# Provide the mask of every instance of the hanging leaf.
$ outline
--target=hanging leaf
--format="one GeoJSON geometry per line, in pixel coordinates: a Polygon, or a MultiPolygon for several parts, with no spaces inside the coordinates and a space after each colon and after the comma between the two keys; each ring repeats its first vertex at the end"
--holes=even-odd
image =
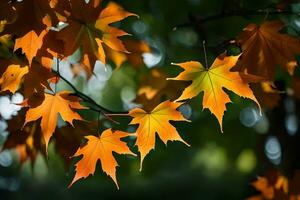
{"type": "Polygon", "coordinates": [[[159,137],[166,145],[168,141],[178,141],[182,142],[188,146],[190,146],[181,138],[176,129],[169,121],[187,121],[180,112],[176,110],[183,103],[176,103],[168,100],[160,104],[150,112],[147,112],[139,108],[136,108],[130,111],[129,114],[133,118],[130,124],[139,124],[139,125],[136,131],[136,138],[137,136],[136,145],[141,155],[140,170],[142,169],[142,164],[145,157],[155,146],[155,137],[157,132],[159,137]]]}
{"type": "Polygon", "coordinates": [[[204,93],[203,100],[203,109],[209,109],[213,115],[215,115],[219,122],[222,131],[223,133],[222,125],[224,112],[226,111],[226,104],[231,102],[230,98],[223,88],[225,88],[233,92],[242,97],[248,98],[254,101],[259,107],[259,104],[254,95],[248,84],[241,76],[238,72],[234,72],[230,71],[236,64],[240,56],[228,56],[228,57],[223,54],[216,58],[212,66],[208,69],[204,67],[201,63],[194,61],[176,64],[184,69],[178,76],[169,80],[173,80],[192,81],[191,85],[190,85],[185,89],[180,97],[175,101],[180,101],[193,98],[202,92],[204,93]]]}
{"type": "Polygon", "coordinates": [[[94,174],[97,163],[99,159],[101,162],[102,169],[106,174],[112,178],[118,188],[119,188],[116,177],[116,168],[118,164],[113,155],[113,151],[119,154],[127,154],[135,156],[135,154],[131,152],[129,148],[125,142],[121,141],[122,138],[130,136],[128,133],[120,131],[112,131],[112,129],[107,129],[98,137],[90,135],[85,137],[88,141],[87,141],[86,145],[78,149],[74,155],[75,157],[83,155],[79,162],[77,162],[76,167],[76,173],[74,178],[69,186],[70,187],[79,179],[88,177],[90,174],[94,174]]]}

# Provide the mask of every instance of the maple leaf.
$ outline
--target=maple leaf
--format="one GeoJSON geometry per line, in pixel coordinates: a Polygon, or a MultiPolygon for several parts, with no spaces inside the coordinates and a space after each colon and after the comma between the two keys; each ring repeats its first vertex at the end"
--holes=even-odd
{"type": "Polygon", "coordinates": [[[118,68],[126,61],[128,61],[132,66],[136,68],[144,63],[143,60],[142,54],[143,56],[143,54],[151,51],[150,48],[146,42],[142,41],[128,40],[123,41],[123,42],[126,47],[126,49],[131,53],[127,54],[129,53],[120,52],[112,50],[109,48],[105,48],[105,49],[107,53],[107,57],[113,61],[116,65],[117,69],[118,68]]]}
{"type": "Polygon", "coordinates": [[[40,0],[28,0],[20,2],[15,2],[7,3],[6,8],[5,15],[14,15],[13,19],[9,22],[5,23],[4,30],[2,34],[12,34],[17,36],[15,44],[14,50],[21,48],[23,52],[26,56],[28,60],[31,66],[32,59],[36,56],[37,51],[42,47],[43,41],[44,36],[48,33],[48,29],[53,25],[51,20],[55,18],[55,21],[57,24],[58,20],[57,14],[54,11],[49,5],[52,0],[48,0],[44,1],[40,0]],[[32,12],[34,14],[27,14],[32,12]]]}
{"type": "Polygon", "coordinates": [[[73,109],[85,109],[85,107],[81,106],[77,97],[70,96],[70,92],[63,91],[54,95],[50,94],[45,94],[45,98],[41,105],[37,106],[38,107],[31,108],[26,112],[26,116],[24,126],[28,123],[32,121],[39,120],[37,119],[42,118],[41,123],[41,128],[47,149],[49,141],[52,135],[55,130],[58,116],[59,113],[63,120],[68,122],[72,125],[73,120],[82,120],[79,114],[73,111],[73,109]]]}
{"type": "Polygon", "coordinates": [[[23,93],[26,98],[30,97],[33,93],[39,92],[43,92],[45,88],[46,89],[52,90],[51,89],[49,85],[48,80],[56,76],[52,73],[51,74],[51,69],[49,69],[49,66],[41,61],[41,63],[39,62],[34,61],[31,66],[29,72],[25,75],[24,80],[24,82],[23,93]]]}
{"type": "Polygon", "coordinates": [[[1,91],[5,91],[8,90],[13,93],[15,93],[19,87],[24,76],[25,75],[28,73],[28,68],[27,66],[23,67],[20,67],[20,65],[9,65],[4,73],[3,72],[1,79],[0,77],[1,91]]]}
{"type": "Polygon", "coordinates": [[[117,28],[109,26],[111,24],[120,21],[130,16],[135,16],[135,14],[126,11],[115,3],[111,2],[102,10],[97,2],[95,6],[91,0],[87,5],[84,1],[71,0],[69,10],[70,14],[67,18],[68,26],[58,32],[57,37],[63,41],[64,41],[64,55],[68,56],[72,54],[80,47],[82,47],[83,53],[83,64],[86,65],[90,72],[92,72],[94,64],[97,59],[106,64],[106,57],[104,47],[110,48],[111,51],[128,52],[119,37],[127,35],[129,34],[117,28]],[[87,12],[82,12],[82,9],[89,11],[87,12]]]}
{"type": "Polygon", "coordinates": [[[264,197],[266,197],[268,199],[273,199],[274,195],[274,188],[270,184],[267,178],[263,177],[258,177],[256,181],[252,183],[252,186],[256,188],[257,190],[262,191],[264,197]]]}
{"type": "Polygon", "coordinates": [[[19,115],[15,117],[8,121],[8,130],[9,134],[4,144],[3,145],[3,150],[8,149],[15,149],[19,155],[19,159],[21,163],[21,164],[30,159],[32,165],[33,165],[36,159],[38,151],[45,155],[45,151],[43,150],[45,147],[44,140],[40,137],[42,136],[41,131],[41,129],[39,128],[37,123],[35,122],[29,126],[22,128],[24,121],[25,116],[20,114],[19,115]]]}
{"type": "Polygon", "coordinates": [[[138,91],[139,96],[140,95],[145,94],[147,99],[151,99],[168,84],[166,72],[165,74],[164,71],[161,70],[156,68],[153,68],[153,69],[146,74],[146,75],[141,77],[140,84],[141,85],[138,91]]]}
{"type": "MultiPolygon", "coordinates": [[[[6,8],[3,13],[4,16],[8,16],[9,20],[5,20],[5,24],[3,34],[12,34],[17,37],[15,45],[14,50],[21,48],[23,52],[26,56],[28,60],[30,65],[38,50],[42,47],[43,43],[43,38],[47,35],[48,31],[51,27],[56,25],[59,21],[63,21],[65,19],[54,9],[56,5],[55,0],[27,0],[25,1],[18,1],[8,2],[4,4],[6,8]]],[[[1,20],[2,13],[1,12],[0,18],[1,20]]]]}
{"type": "Polygon", "coordinates": [[[258,177],[257,180],[252,183],[252,185],[256,190],[261,192],[261,194],[249,198],[246,200],[267,199],[298,199],[300,196],[299,194],[300,190],[299,183],[300,185],[300,173],[299,171],[295,171],[293,178],[289,179],[281,174],[280,172],[275,170],[271,170],[263,177],[258,177]]]}
{"type": "Polygon", "coordinates": [[[55,148],[57,153],[63,158],[65,162],[67,167],[70,167],[71,164],[73,164],[71,159],[70,159],[76,152],[82,143],[82,138],[86,136],[90,133],[97,132],[99,123],[98,121],[89,122],[83,121],[74,121],[74,128],[73,126],[68,124],[58,129],[56,129],[56,131],[53,136],[55,140],[55,148]]]}
{"type": "Polygon", "coordinates": [[[14,1],[10,3],[8,0],[5,6],[5,9],[1,10],[0,19],[2,15],[4,19],[9,18],[8,22],[5,26],[3,33],[6,34],[12,34],[12,33],[18,37],[22,37],[28,33],[28,32],[33,31],[38,35],[46,29],[56,25],[60,21],[62,21],[62,19],[58,13],[53,9],[53,0],[28,0],[24,1],[14,1]]]}
{"type": "Polygon", "coordinates": [[[50,58],[54,58],[52,57],[58,58],[62,58],[63,56],[63,41],[57,38],[56,34],[58,33],[54,31],[48,31],[47,34],[44,35],[42,43],[43,43],[41,47],[38,51],[36,55],[36,60],[41,63],[41,59],[50,58]]]}
{"type": "Polygon", "coordinates": [[[228,95],[224,90],[225,88],[233,92],[242,97],[248,98],[254,101],[259,107],[259,104],[254,95],[247,82],[241,77],[240,73],[230,71],[235,65],[238,60],[239,56],[226,56],[223,54],[217,57],[211,67],[207,69],[200,63],[194,61],[176,64],[184,69],[178,76],[174,78],[170,78],[169,80],[175,80],[192,81],[192,83],[185,89],[181,95],[176,101],[180,101],[193,98],[199,94],[199,93],[204,92],[203,101],[203,109],[208,108],[216,117],[219,122],[222,133],[223,131],[222,126],[223,116],[226,109],[226,104],[231,102],[231,101],[228,95]]]}
{"type": "Polygon", "coordinates": [[[90,135],[85,137],[88,140],[86,145],[78,149],[74,156],[75,157],[83,155],[80,161],[77,162],[76,167],[76,173],[69,187],[79,179],[88,177],[90,174],[94,174],[97,163],[99,159],[101,162],[102,169],[106,174],[112,178],[119,190],[119,188],[116,177],[116,168],[118,164],[113,155],[113,151],[119,154],[127,154],[135,156],[135,154],[131,152],[129,148],[125,142],[121,141],[122,138],[130,136],[130,134],[125,132],[119,131],[112,131],[112,129],[107,129],[98,137],[90,135]]]}
{"type": "Polygon", "coordinates": [[[259,83],[251,83],[251,87],[255,96],[257,97],[258,102],[259,102],[261,107],[266,108],[273,108],[277,106],[278,106],[281,99],[280,95],[280,91],[277,90],[273,83],[269,82],[263,82],[259,83]]]}
{"type": "Polygon", "coordinates": [[[16,39],[14,50],[15,51],[20,48],[21,48],[23,53],[25,53],[26,56],[31,67],[32,61],[32,60],[36,55],[39,49],[42,47],[43,43],[43,39],[44,37],[47,33],[47,31],[43,31],[40,35],[37,35],[35,31],[31,31],[27,33],[27,34],[20,38],[16,39]]]}
{"type": "Polygon", "coordinates": [[[176,129],[169,121],[190,121],[185,119],[181,113],[176,110],[183,103],[173,102],[168,100],[163,102],[156,107],[150,112],[147,112],[142,109],[138,108],[133,109],[129,112],[129,116],[134,117],[130,123],[131,124],[139,124],[139,125],[136,131],[136,138],[137,136],[136,145],[141,155],[140,170],[142,169],[142,164],[145,157],[155,146],[155,137],[157,132],[159,137],[166,145],[168,141],[178,141],[182,142],[188,146],[190,146],[181,138],[176,129]]]}
{"type": "Polygon", "coordinates": [[[166,99],[168,99],[172,101],[178,98],[178,92],[176,92],[182,90],[189,84],[183,83],[185,82],[171,81],[167,81],[167,74],[161,69],[156,68],[152,68],[152,69],[148,71],[143,75],[139,77],[141,77],[139,83],[140,86],[137,93],[138,95],[134,102],[141,104],[142,104],[144,110],[149,111],[153,110],[159,103],[166,99]]]}
{"type": "Polygon", "coordinates": [[[251,24],[246,27],[237,39],[237,43],[241,45],[243,53],[240,61],[234,70],[242,71],[246,71],[251,74],[262,76],[272,80],[274,77],[275,71],[275,67],[279,65],[287,70],[292,75],[297,64],[294,54],[300,54],[300,43],[298,39],[285,34],[278,32],[286,25],[280,21],[267,21],[259,26],[255,24],[251,24]]]}

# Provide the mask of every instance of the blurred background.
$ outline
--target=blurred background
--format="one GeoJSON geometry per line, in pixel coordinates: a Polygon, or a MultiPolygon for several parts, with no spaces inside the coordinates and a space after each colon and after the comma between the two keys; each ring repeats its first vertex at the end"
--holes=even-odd
{"type": "MultiPolygon", "coordinates": [[[[117,199],[202,199],[206,200],[223,199],[244,199],[257,193],[251,184],[257,177],[273,169],[278,169],[289,178],[295,170],[300,168],[300,151],[299,118],[300,101],[294,94],[291,82],[286,72],[278,71],[275,84],[280,93],[280,98],[271,98],[272,108],[264,108],[261,116],[256,105],[229,92],[234,104],[228,104],[224,119],[224,134],[221,133],[217,120],[206,110],[202,111],[202,96],[196,97],[180,108],[185,117],[193,121],[191,123],[183,122],[175,123],[178,131],[190,147],[178,142],[169,142],[167,148],[160,140],[156,140],[156,148],[145,158],[143,171],[139,173],[139,159],[123,156],[116,156],[120,166],[117,171],[120,190],[118,191],[111,179],[104,174],[99,164],[95,175],[79,181],[69,189],[66,188],[74,176],[74,167],[65,164],[64,159],[56,151],[56,145],[54,141],[50,143],[48,159],[39,153],[33,164],[30,159],[20,164],[17,151],[11,149],[0,151],[0,199],[117,199]]],[[[203,40],[206,41],[209,65],[216,56],[226,50],[237,55],[240,50],[224,43],[230,40],[235,39],[245,26],[252,22],[261,23],[267,15],[223,17],[200,24],[201,19],[222,13],[238,10],[257,10],[269,8],[276,9],[278,5],[283,5],[292,13],[300,13],[300,4],[295,1],[263,0],[209,0],[122,0],[116,1],[128,11],[138,14],[140,18],[129,18],[117,24],[132,34],[133,38],[146,41],[152,50],[143,54],[144,64],[137,69],[127,62],[118,70],[111,64],[106,66],[96,62],[95,76],[88,80],[85,74],[81,73],[73,78],[72,64],[76,63],[76,54],[67,61],[63,61],[60,68],[61,74],[83,92],[94,98],[98,103],[112,110],[128,110],[138,105],[139,87],[149,81],[158,84],[165,84],[165,77],[147,80],[154,70],[163,71],[166,77],[174,77],[181,70],[170,64],[194,60],[204,63],[203,40]]],[[[7,130],[7,121],[17,114],[21,107],[14,104],[23,101],[22,95],[18,93],[12,96],[0,96],[0,146],[4,144],[9,134],[7,130]]],[[[288,26],[286,30],[296,37],[300,32],[300,16],[283,14],[269,17],[267,19],[282,19],[288,26]]],[[[83,117],[87,119],[95,119],[94,113],[82,112],[83,117]]],[[[69,89],[63,82],[59,84],[59,89],[69,89]]],[[[103,127],[112,127],[111,123],[103,123],[103,127]]],[[[125,130],[132,131],[133,127],[124,126],[125,130]]],[[[63,122],[59,120],[59,126],[66,126],[63,122]]],[[[181,90],[175,90],[177,97],[181,90]]],[[[69,161],[74,164],[76,159],[69,161]]]]}

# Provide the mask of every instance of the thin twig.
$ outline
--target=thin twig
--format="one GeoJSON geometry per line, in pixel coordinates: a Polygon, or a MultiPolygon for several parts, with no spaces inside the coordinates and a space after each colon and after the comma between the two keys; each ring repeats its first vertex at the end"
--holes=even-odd
{"type": "Polygon", "coordinates": [[[129,116],[129,114],[127,113],[110,113],[112,114],[107,114],[107,116],[129,116]]]}
{"type": "Polygon", "coordinates": [[[99,112],[98,111],[97,122],[97,132],[100,137],[100,117],[101,113],[99,112]]]}
{"type": "Polygon", "coordinates": [[[56,59],[57,73],[56,78],[55,89],[55,93],[57,93],[57,90],[58,80],[60,76],[60,72],[59,67],[60,66],[59,61],[60,63],[58,56],[56,59]]]}
{"type": "Polygon", "coordinates": [[[197,18],[193,20],[195,21],[185,23],[177,26],[173,29],[175,29],[183,27],[188,27],[193,26],[196,24],[203,24],[207,22],[213,21],[226,18],[237,16],[244,17],[253,16],[257,16],[261,15],[266,16],[266,11],[268,14],[268,16],[284,14],[287,15],[295,15],[299,16],[299,14],[288,11],[278,11],[280,10],[272,11],[267,10],[269,9],[264,9],[262,10],[235,10],[227,11],[214,15],[209,16],[204,18],[197,18]]]}
{"type": "Polygon", "coordinates": [[[55,70],[52,70],[53,73],[60,77],[60,79],[61,79],[71,87],[74,92],[74,95],[77,96],[87,102],[91,104],[94,107],[90,107],[90,109],[100,113],[105,117],[111,121],[115,122],[113,123],[118,123],[118,122],[112,119],[109,114],[126,114],[129,112],[120,112],[112,111],[100,105],[90,97],[85,94],[81,92],[69,81],[65,78],[59,73],[55,70]]]}

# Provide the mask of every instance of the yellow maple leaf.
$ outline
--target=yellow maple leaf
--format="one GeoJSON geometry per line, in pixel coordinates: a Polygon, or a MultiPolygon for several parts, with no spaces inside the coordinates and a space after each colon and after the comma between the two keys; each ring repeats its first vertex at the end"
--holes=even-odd
{"type": "Polygon", "coordinates": [[[136,131],[136,138],[137,136],[136,144],[141,155],[140,170],[142,169],[142,164],[145,157],[155,146],[155,138],[156,132],[159,137],[166,145],[168,141],[180,141],[189,146],[185,141],[181,138],[176,129],[169,121],[187,121],[180,112],[176,110],[182,103],[168,101],[163,102],[156,107],[150,112],[147,112],[142,109],[138,108],[133,109],[129,112],[129,116],[134,117],[130,123],[131,124],[139,124],[139,125],[136,131]]]}
{"type": "Polygon", "coordinates": [[[242,78],[238,72],[231,72],[230,69],[234,67],[240,56],[224,56],[223,54],[217,57],[211,67],[207,69],[200,63],[194,61],[176,64],[184,69],[177,77],[173,78],[169,78],[169,80],[175,80],[192,81],[192,83],[185,89],[180,97],[175,101],[180,101],[193,98],[199,94],[199,93],[204,92],[203,101],[203,109],[207,108],[215,115],[218,120],[222,131],[222,122],[224,113],[226,110],[226,104],[231,102],[231,101],[228,95],[224,90],[225,88],[233,92],[242,97],[248,98],[254,101],[259,105],[259,104],[254,95],[247,82],[242,78]]]}
{"type": "Polygon", "coordinates": [[[20,65],[9,65],[6,70],[3,74],[0,80],[1,87],[1,91],[5,91],[8,90],[14,94],[19,87],[19,86],[25,74],[26,75],[28,72],[28,68],[27,66],[23,67],[20,67],[20,65]]]}

